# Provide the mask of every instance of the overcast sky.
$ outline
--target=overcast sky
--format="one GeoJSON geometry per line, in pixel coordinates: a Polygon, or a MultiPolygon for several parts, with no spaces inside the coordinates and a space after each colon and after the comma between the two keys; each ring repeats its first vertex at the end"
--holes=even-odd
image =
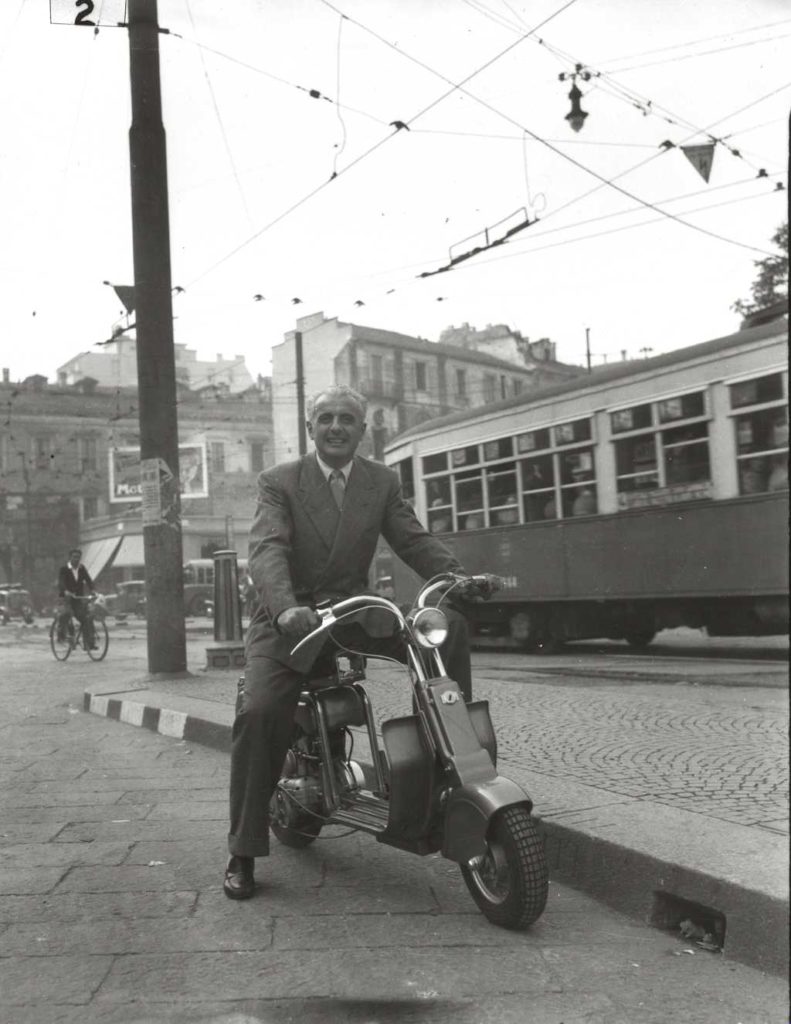
{"type": "MultiPolygon", "coordinates": [[[[774,250],[769,240],[787,214],[787,116],[791,91],[791,4],[780,0],[332,0],[160,0],[162,87],[168,150],[173,282],[186,290],[174,298],[175,338],[205,357],[243,355],[252,374],[270,372],[270,352],[300,316],[315,312],[433,339],[448,325],[504,323],[532,338],[552,337],[564,361],[584,363],[587,326],[595,363],[648,349],[658,353],[728,333],[739,326],[730,304],[749,295],[756,261],[774,250]],[[448,273],[418,278],[481,242],[485,228],[493,240],[526,217],[538,223],[448,273]],[[557,79],[578,61],[595,74],[580,84],[588,119],[578,135],[566,123],[570,82],[557,79]],[[678,147],[707,141],[718,138],[708,185],[678,147]]],[[[133,283],[128,138],[130,116],[127,31],[50,23],[49,0],[1,0],[0,16],[0,348],[13,380],[38,372],[53,378],[60,363],[106,339],[122,308],[104,281],[133,283]]],[[[95,0],[102,22],[117,21],[119,2],[95,0]]],[[[52,0],[54,18],[68,19],[74,0],[52,0]]]]}

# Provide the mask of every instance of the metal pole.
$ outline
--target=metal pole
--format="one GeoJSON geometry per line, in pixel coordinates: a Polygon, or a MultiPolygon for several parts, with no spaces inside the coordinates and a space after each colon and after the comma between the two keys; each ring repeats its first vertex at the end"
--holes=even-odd
{"type": "Polygon", "coordinates": [[[586,343],[586,352],[587,370],[589,374],[591,371],[591,362],[590,339],[590,328],[585,327],[586,343]]]}
{"type": "Polygon", "coordinates": [[[302,331],[295,331],[296,382],[297,398],[298,432],[299,454],[304,455],[307,451],[306,421],[305,414],[304,371],[303,360],[302,331]]]}
{"type": "Polygon", "coordinates": [[[165,129],[162,123],[157,8],[157,0],[129,0],[129,41],[132,118],[129,134],[136,317],[141,463],[154,468],[159,484],[159,509],[144,508],[143,528],[146,577],[148,664],[150,672],[173,673],[186,671],[186,638],[183,601],[182,546],[175,370],[172,317],[170,252],[165,129]]]}

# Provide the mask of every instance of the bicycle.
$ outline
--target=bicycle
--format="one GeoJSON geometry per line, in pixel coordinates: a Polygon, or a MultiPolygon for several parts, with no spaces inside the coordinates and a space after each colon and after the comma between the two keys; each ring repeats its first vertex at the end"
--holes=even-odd
{"type": "MultiPolygon", "coordinates": [[[[61,614],[56,613],[49,631],[51,649],[55,658],[59,661],[66,661],[73,650],[81,645],[91,659],[95,661],[102,661],[106,655],[109,645],[109,635],[105,620],[94,618],[89,607],[89,613],[93,621],[95,645],[93,648],[85,643],[83,623],[70,614],[67,623],[59,625],[61,614]],[[59,639],[59,630],[63,630],[63,639],[59,639]]],[[[77,600],[94,601],[92,597],[75,596],[77,600]]]]}

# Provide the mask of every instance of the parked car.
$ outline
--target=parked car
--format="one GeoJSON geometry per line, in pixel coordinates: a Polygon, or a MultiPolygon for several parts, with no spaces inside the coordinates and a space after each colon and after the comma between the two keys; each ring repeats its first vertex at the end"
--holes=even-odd
{"type": "Polygon", "coordinates": [[[29,624],[34,621],[35,615],[30,593],[18,583],[0,584],[0,623],[7,624],[11,619],[18,618],[29,624]]]}
{"type": "Polygon", "coordinates": [[[101,608],[105,614],[110,614],[121,620],[129,615],[145,616],[145,580],[131,580],[119,583],[114,593],[100,595],[94,607],[94,614],[98,614],[96,609],[101,608]]]}

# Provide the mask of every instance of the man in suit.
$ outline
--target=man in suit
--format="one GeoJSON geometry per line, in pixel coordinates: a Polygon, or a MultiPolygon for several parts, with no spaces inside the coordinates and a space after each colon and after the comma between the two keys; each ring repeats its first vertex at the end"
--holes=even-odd
{"type": "MultiPolygon", "coordinates": [[[[254,858],[269,855],[268,809],[288,747],[298,695],[324,645],[323,638],[292,656],[290,650],[321,622],[313,606],[324,600],[336,600],[368,591],[368,573],[380,534],[409,566],[425,579],[443,571],[464,571],[447,547],[425,530],[402,497],[398,475],[388,467],[355,454],[365,430],[365,399],[350,388],[333,385],[317,395],[309,402],[307,428],[316,452],[260,474],[258,501],[250,536],[248,567],[260,599],[247,633],[245,677],[232,733],[229,852],[223,887],[229,899],[249,899],[254,893],[254,858]]],[[[449,610],[449,636],[442,650],[449,675],[457,681],[467,701],[472,697],[467,627],[462,615],[449,610]]],[[[393,650],[385,637],[378,644],[368,643],[368,652],[393,650]]]]}
{"type": "Polygon", "coordinates": [[[65,641],[65,631],[70,616],[74,617],[82,624],[84,641],[88,647],[94,648],[96,645],[93,621],[86,598],[95,595],[93,582],[86,568],[81,562],[81,550],[75,548],[70,551],[67,563],[59,569],[58,584],[58,593],[62,600],[62,608],[58,624],[58,641],[65,641]]]}

